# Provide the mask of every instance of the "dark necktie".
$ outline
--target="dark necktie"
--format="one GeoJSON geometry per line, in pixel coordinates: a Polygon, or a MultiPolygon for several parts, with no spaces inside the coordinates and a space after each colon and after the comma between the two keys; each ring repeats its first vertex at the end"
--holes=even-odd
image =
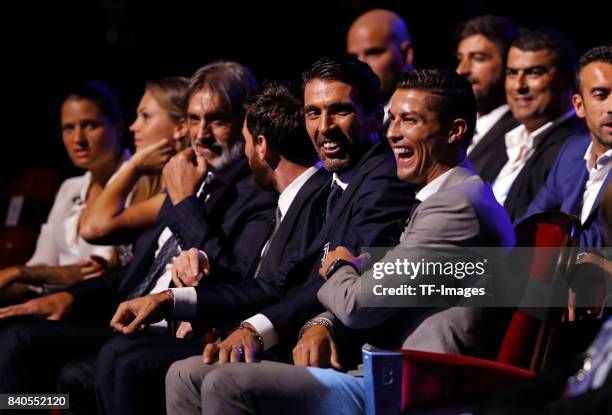
{"type": "Polygon", "coordinates": [[[280,226],[281,222],[281,212],[279,207],[277,207],[275,215],[274,228],[264,247],[259,260],[256,270],[254,274],[254,278],[258,278],[261,268],[262,264],[269,250],[275,236],[280,226]]]}
{"type": "Polygon", "coordinates": [[[131,299],[141,297],[151,289],[154,283],[164,271],[166,266],[177,253],[178,242],[172,234],[169,239],[163,244],[158,254],[154,259],[152,264],[146,276],[129,294],[127,299],[131,299]]]}
{"type": "MultiPolygon", "coordinates": [[[[128,295],[128,299],[138,298],[149,292],[158,278],[162,275],[165,270],[166,266],[177,253],[177,249],[179,245],[177,240],[173,234],[168,239],[162,246],[159,252],[155,258],[146,276],[128,295]]],[[[213,187],[214,175],[210,170],[202,183],[198,192],[198,197],[206,203],[213,187]]]]}
{"type": "Polygon", "coordinates": [[[335,180],[332,183],[332,189],[327,199],[326,207],[326,211],[325,222],[331,217],[331,214],[335,205],[341,196],[343,191],[343,189],[339,186],[335,180]]]}

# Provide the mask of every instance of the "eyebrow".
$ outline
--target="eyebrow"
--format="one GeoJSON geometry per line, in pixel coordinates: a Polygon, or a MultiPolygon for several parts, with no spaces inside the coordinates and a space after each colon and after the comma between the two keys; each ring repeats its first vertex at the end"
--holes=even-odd
{"type": "MultiPolygon", "coordinates": [[[[351,111],[356,111],[356,106],[349,102],[339,102],[337,103],[333,103],[331,104],[327,107],[329,111],[340,111],[344,110],[351,111]]],[[[313,104],[309,104],[304,106],[304,111],[319,110],[320,110],[321,106],[313,104]]]]}
{"type": "Polygon", "coordinates": [[[517,68],[507,65],[507,70],[518,71],[522,70],[526,72],[536,70],[542,70],[546,72],[548,72],[549,69],[546,66],[542,65],[537,65],[531,66],[524,68],[517,68]]]}

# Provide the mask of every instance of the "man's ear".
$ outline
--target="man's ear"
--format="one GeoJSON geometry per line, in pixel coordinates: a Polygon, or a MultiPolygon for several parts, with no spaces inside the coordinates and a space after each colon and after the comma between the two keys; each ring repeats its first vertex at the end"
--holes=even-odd
{"type": "Polygon", "coordinates": [[[458,142],[461,140],[465,139],[465,135],[467,131],[467,123],[464,119],[456,119],[452,121],[449,129],[448,136],[448,141],[450,144],[458,142]]]}
{"type": "Polygon", "coordinates": [[[582,96],[579,94],[574,94],[572,98],[572,102],[577,116],[580,118],[584,119],[585,117],[584,102],[582,96]]]}
{"type": "Polygon", "coordinates": [[[261,161],[265,161],[267,156],[269,155],[268,152],[267,140],[264,135],[259,134],[256,138],[255,137],[254,144],[255,152],[261,161]]]}
{"type": "Polygon", "coordinates": [[[414,51],[411,45],[408,41],[405,41],[401,43],[400,47],[400,51],[401,55],[404,65],[412,69],[414,56],[414,51]]]}

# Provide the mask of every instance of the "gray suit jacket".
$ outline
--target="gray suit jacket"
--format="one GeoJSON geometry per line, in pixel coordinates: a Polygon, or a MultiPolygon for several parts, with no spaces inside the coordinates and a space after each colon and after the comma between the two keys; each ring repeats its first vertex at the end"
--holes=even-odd
{"type": "MultiPolygon", "coordinates": [[[[350,329],[372,329],[373,338],[366,339],[369,343],[389,348],[399,347],[449,353],[465,353],[485,355],[482,331],[486,325],[481,324],[486,316],[483,310],[469,307],[436,308],[426,307],[369,307],[364,302],[365,296],[361,295],[364,279],[350,267],[346,266],[339,269],[323,286],[318,293],[318,298],[329,312],[320,316],[330,318],[334,324],[340,323],[350,329]],[[392,331],[396,336],[389,336],[392,331]]],[[[414,211],[402,235],[400,244],[378,262],[388,262],[398,257],[417,262],[423,257],[423,247],[430,246],[457,248],[484,247],[512,247],[515,242],[513,227],[505,211],[496,201],[489,185],[476,175],[470,162],[465,160],[444,178],[437,192],[426,198],[414,211]]],[[[399,285],[405,281],[397,277],[384,286],[399,285]]],[[[417,296],[410,299],[413,306],[419,306],[423,296],[417,296]]]]}

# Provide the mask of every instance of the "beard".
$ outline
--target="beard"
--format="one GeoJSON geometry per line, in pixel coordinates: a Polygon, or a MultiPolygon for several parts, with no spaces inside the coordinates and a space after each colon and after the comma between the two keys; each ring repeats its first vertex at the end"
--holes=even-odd
{"type": "Polygon", "coordinates": [[[273,179],[272,174],[270,168],[266,165],[257,161],[250,165],[253,175],[254,181],[256,185],[260,190],[269,191],[274,190],[273,179]]]}
{"type": "MultiPolygon", "coordinates": [[[[244,152],[244,142],[241,140],[232,144],[226,143],[221,144],[221,154],[217,157],[210,159],[206,157],[207,161],[212,167],[213,169],[218,171],[223,169],[239,159],[243,156],[244,152]]],[[[196,144],[192,142],[192,147],[195,152],[199,154],[198,148],[196,144]]]]}

